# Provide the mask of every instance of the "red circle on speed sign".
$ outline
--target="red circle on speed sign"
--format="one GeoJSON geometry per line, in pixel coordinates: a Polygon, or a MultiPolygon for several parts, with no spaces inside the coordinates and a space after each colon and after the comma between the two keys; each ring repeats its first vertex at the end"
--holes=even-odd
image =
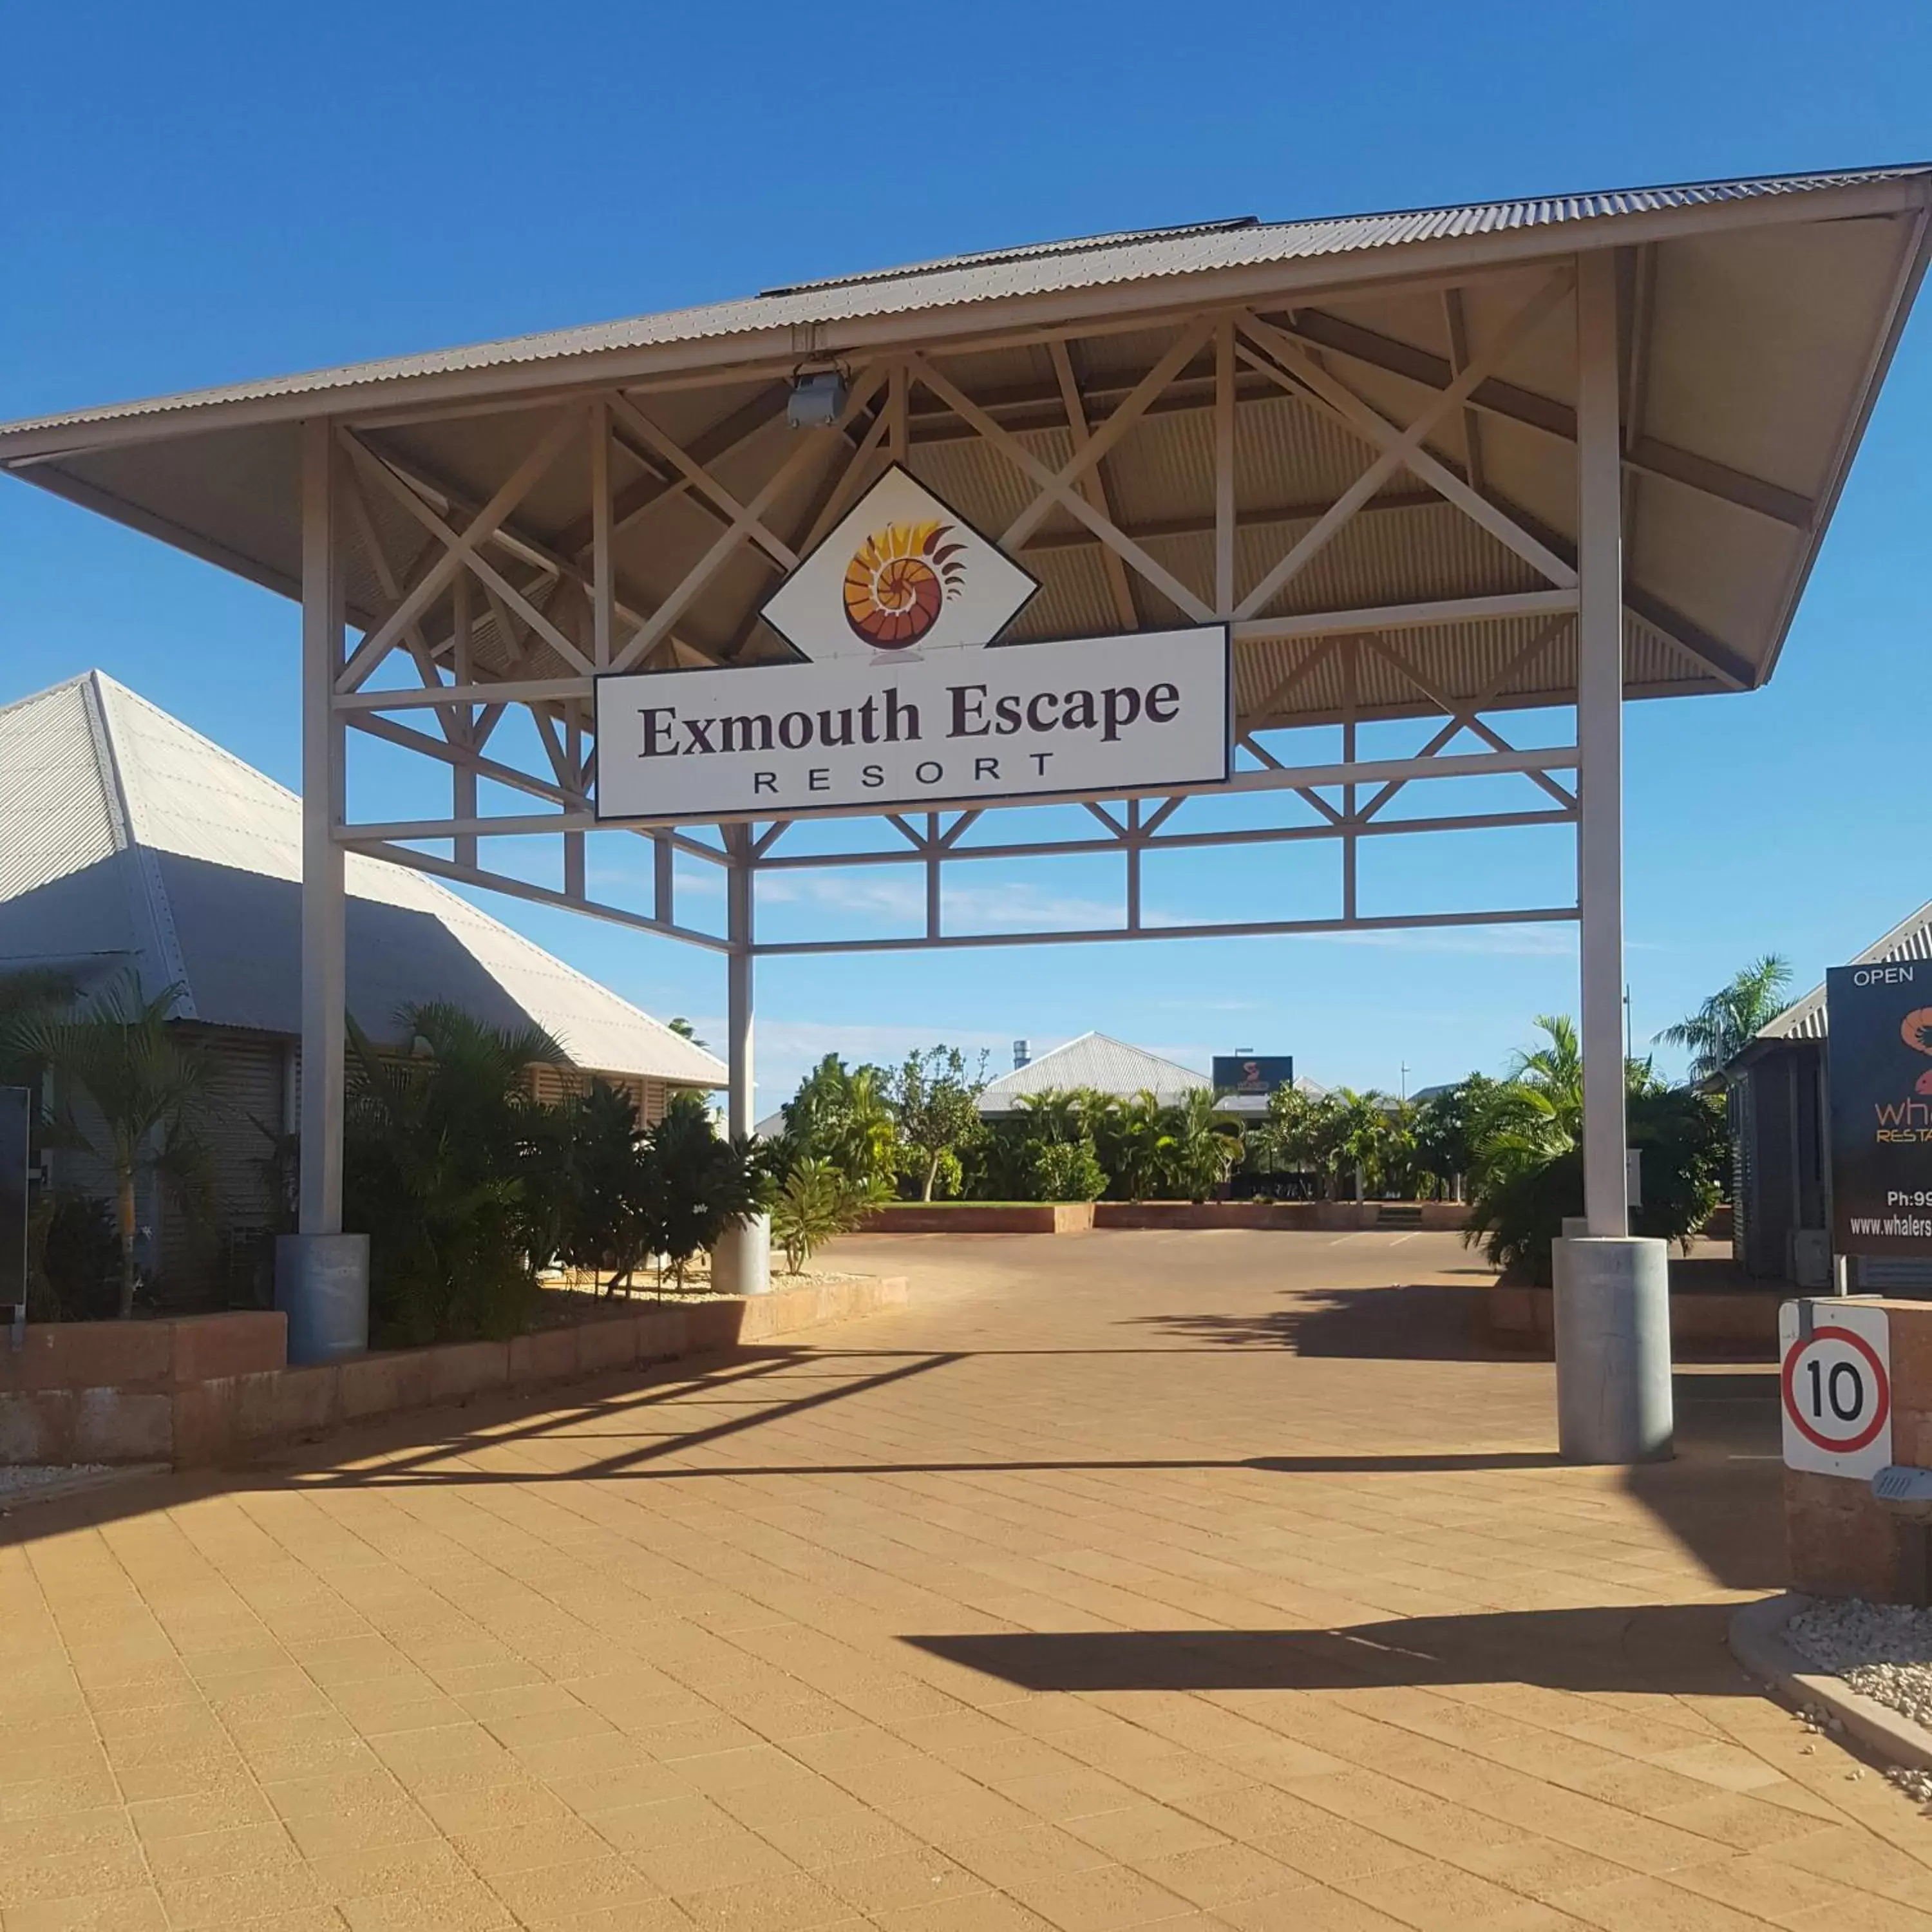
{"type": "Polygon", "coordinates": [[[1847,1328],[1833,1326],[1817,1328],[1809,1337],[1801,1336],[1786,1353],[1781,1370],[1782,1395],[1786,1413],[1799,1432],[1815,1446],[1831,1454],[1855,1454],[1875,1440],[1888,1419],[1891,1398],[1888,1376],[1879,1354],[1863,1336],[1847,1328]],[[1875,1395],[1871,1418],[1854,1435],[1836,1438],[1821,1432],[1807,1420],[1799,1406],[1795,1385],[1801,1359],[1810,1348],[1827,1342],[1840,1342],[1863,1358],[1873,1376],[1875,1395]]]}

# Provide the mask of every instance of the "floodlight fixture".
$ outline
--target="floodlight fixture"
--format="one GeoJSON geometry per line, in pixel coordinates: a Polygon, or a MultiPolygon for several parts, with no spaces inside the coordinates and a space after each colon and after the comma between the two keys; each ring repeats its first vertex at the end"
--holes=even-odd
{"type": "Polygon", "coordinates": [[[787,404],[787,422],[792,429],[832,427],[844,411],[848,397],[847,382],[843,372],[836,368],[795,374],[787,404]]]}

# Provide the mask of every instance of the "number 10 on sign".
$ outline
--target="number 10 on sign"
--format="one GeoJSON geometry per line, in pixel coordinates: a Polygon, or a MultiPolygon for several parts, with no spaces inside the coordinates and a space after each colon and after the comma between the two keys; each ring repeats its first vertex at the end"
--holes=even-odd
{"type": "Polygon", "coordinates": [[[1882,1308],[1837,1300],[1810,1303],[1810,1322],[1802,1319],[1807,1304],[1784,1304],[1780,1318],[1784,1460],[1790,1468],[1852,1478],[1868,1478],[1892,1462],[1892,1402],[1888,1319],[1882,1308]]]}

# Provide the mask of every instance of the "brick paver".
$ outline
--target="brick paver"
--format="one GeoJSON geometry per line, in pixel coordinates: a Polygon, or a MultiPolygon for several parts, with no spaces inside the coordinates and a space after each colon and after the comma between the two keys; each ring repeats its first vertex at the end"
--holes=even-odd
{"type": "Polygon", "coordinates": [[[1226,1233],[850,1243],[851,1264],[910,1271],[918,1305],[696,1375],[585,1388],[544,1412],[476,1405],[244,1479],[148,1479],[15,1512],[0,1534],[0,1915],[6,1932],[253,1926],[264,1932],[484,1927],[1100,1932],[1146,1924],[1305,1932],[1377,1928],[1884,1928],[1932,1925],[1932,1828],[1880,1778],[1754,1693],[1724,1652],[1726,1604],[1777,1584],[1774,1435],[1763,1375],[1712,1371],[1682,1378],[1687,1455],[1635,1478],[1553,1465],[1549,1366],[1476,1358],[1457,1322],[1469,1264],[1452,1240],[1226,1233]]]}

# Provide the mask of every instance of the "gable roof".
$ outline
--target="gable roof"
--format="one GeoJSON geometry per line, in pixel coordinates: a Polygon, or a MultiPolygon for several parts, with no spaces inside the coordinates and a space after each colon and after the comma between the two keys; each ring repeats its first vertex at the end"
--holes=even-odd
{"type": "MultiPolygon", "coordinates": [[[[1909,959],[1932,959],[1932,902],[1928,902],[1846,964],[1868,964],[1909,959]]],[[[1828,1036],[1825,984],[1820,983],[1762,1028],[1751,1042],[1781,1040],[1822,1040],[1828,1036]]]]}
{"type": "MultiPolygon", "coordinates": [[[[1244,729],[1437,714],[1442,698],[1495,710],[1571,703],[1576,649],[1559,584],[1576,544],[1575,362],[1554,320],[1519,334],[1508,319],[1589,253],[1622,252],[1633,330],[1624,463],[1634,479],[1624,548],[1624,691],[1632,698],[1754,688],[1771,675],[1932,250],[1932,170],[1881,166],[1277,222],[1222,221],[1022,247],[788,286],[730,302],[0,424],[0,469],[286,595],[300,594],[301,422],[330,418],[392,481],[339,550],[346,614],[366,632],[394,606],[388,585],[422,539],[416,506],[466,520],[508,485],[515,511],[480,541],[493,552],[570,574],[596,523],[587,464],[548,439],[589,440],[592,394],[617,393],[739,503],[766,506],[766,531],[796,550],[852,458],[885,421],[886,365],[901,366],[907,466],[974,526],[1006,530],[1030,491],[1025,464],[1064,466],[1076,452],[1046,338],[1068,346],[1090,418],[1114,417],[1158,370],[1156,344],[1214,314],[1255,326],[1235,375],[1238,580],[1255,584],[1359,476],[1364,418],[1328,392],[1336,384],[1388,422],[1418,423],[1472,359],[1490,371],[1466,400],[1479,416],[1484,489],[1534,549],[1512,547],[1460,500],[1391,480],[1237,629],[1233,682],[1244,729]],[[790,386],[805,363],[853,371],[849,422],[801,436],[787,427],[790,386]],[[1406,612],[1402,653],[1330,651],[1348,612],[1406,612]],[[992,410],[991,438],[947,397],[992,410]],[[1448,290],[1465,290],[1466,324],[1451,325],[1448,290]]],[[[608,548],[612,581],[638,613],[680,598],[672,647],[680,662],[765,660],[782,648],[768,623],[740,629],[768,592],[768,568],[742,529],[716,558],[717,522],[632,434],[610,448],[634,513],[616,520],[608,548]]],[[[1106,455],[1122,530],[1154,564],[1144,620],[1164,623],[1176,586],[1216,583],[1215,350],[1204,343],[1122,423],[1106,455]]],[[[1112,632],[1120,620],[1096,533],[1061,507],[1047,509],[1014,544],[1044,590],[1014,622],[1009,642],[1112,632]]],[[[574,682],[584,654],[524,640],[491,609],[470,624],[471,671],[479,682],[574,682]]],[[[1424,436],[1431,463],[1462,464],[1466,410],[1449,410],[1424,436]]],[[[418,616],[446,637],[447,582],[418,616]]]]}
{"type": "MultiPolygon", "coordinates": [[[[179,1016],[209,1025],[299,1035],[301,802],[297,796],[105,674],[94,670],[0,709],[0,970],[39,963],[62,966],[91,984],[133,968],[148,998],[172,983],[184,988],[179,1016]]],[[[725,1084],[727,1070],[715,1057],[432,880],[353,853],[346,856],[349,1009],[372,1039],[396,1042],[398,1008],[447,998],[494,1024],[542,1026],[581,1067],[707,1089],[725,1084]]]]}
{"type": "Polygon", "coordinates": [[[1173,1103],[1191,1090],[1210,1088],[1208,1077],[1160,1056],[1096,1031],[1090,1031],[988,1082],[979,1098],[982,1113],[1015,1112],[1022,1096],[1089,1088],[1124,1099],[1148,1089],[1163,1104],[1173,1103]]]}

